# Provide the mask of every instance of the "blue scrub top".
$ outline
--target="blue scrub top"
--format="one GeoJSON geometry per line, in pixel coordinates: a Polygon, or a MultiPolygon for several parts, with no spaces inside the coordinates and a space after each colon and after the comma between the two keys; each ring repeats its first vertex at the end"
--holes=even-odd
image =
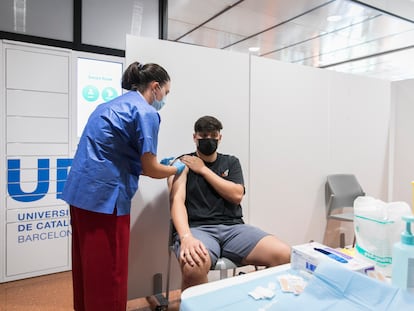
{"type": "Polygon", "coordinates": [[[71,205],[94,212],[113,214],[115,207],[117,208],[117,215],[125,215],[130,213],[131,200],[138,188],[139,175],[142,171],[141,156],[148,151],[156,156],[160,118],[158,113],[142,96],[139,92],[131,91],[106,103],[100,104],[90,116],[86,125],[78,146],[61,198],[71,205]]]}

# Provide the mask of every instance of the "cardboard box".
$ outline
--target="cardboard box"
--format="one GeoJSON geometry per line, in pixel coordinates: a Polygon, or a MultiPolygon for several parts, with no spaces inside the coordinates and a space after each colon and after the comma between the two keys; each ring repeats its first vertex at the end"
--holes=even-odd
{"type": "Polygon", "coordinates": [[[370,271],[374,270],[374,265],[371,263],[362,259],[356,258],[324,245],[316,242],[311,242],[305,244],[294,246],[292,247],[291,258],[291,266],[293,269],[306,271],[312,273],[316,268],[319,263],[323,260],[329,260],[337,263],[352,270],[366,274],[370,271]]]}

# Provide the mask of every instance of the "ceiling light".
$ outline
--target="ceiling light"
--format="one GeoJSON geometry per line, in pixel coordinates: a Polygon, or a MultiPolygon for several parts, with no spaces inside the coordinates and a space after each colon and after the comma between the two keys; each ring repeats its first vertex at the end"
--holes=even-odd
{"type": "Polygon", "coordinates": [[[250,47],[249,50],[249,52],[258,52],[260,49],[260,47],[250,47]]]}
{"type": "Polygon", "coordinates": [[[338,15],[332,15],[327,17],[327,21],[332,22],[336,22],[341,20],[342,18],[342,16],[338,15]]]}

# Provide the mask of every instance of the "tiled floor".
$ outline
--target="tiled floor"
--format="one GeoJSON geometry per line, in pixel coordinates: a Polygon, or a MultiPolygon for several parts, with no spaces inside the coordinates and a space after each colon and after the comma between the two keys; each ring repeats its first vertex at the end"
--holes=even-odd
{"type": "MultiPolygon", "coordinates": [[[[71,272],[63,272],[54,274],[27,279],[0,284],[0,311],[73,311],[72,302],[72,287],[71,272]]],[[[136,299],[128,301],[127,311],[150,311],[156,309],[152,299],[148,299],[144,298],[136,299]]],[[[170,299],[171,303],[168,309],[170,311],[175,311],[179,309],[179,305],[180,291],[175,291],[170,293],[170,299]]]]}

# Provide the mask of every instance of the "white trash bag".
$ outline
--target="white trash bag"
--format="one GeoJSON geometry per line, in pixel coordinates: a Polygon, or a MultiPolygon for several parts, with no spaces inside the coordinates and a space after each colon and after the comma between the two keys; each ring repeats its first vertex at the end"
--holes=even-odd
{"type": "Polygon", "coordinates": [[[355,199],[354,204],[354,226],[356,241],[355,249],[357,257],[361,257],[375,264],[375,268],[381,272],[386,276],[391,276],[392,262],[392,248],[394,244],[400,240],[400,236],[404,229],[404,223],[401,218],[404,215],[412,215],[410,207],[406,202],[393,202],[387,203],[369,196],[362,196],[355,199]]]}

